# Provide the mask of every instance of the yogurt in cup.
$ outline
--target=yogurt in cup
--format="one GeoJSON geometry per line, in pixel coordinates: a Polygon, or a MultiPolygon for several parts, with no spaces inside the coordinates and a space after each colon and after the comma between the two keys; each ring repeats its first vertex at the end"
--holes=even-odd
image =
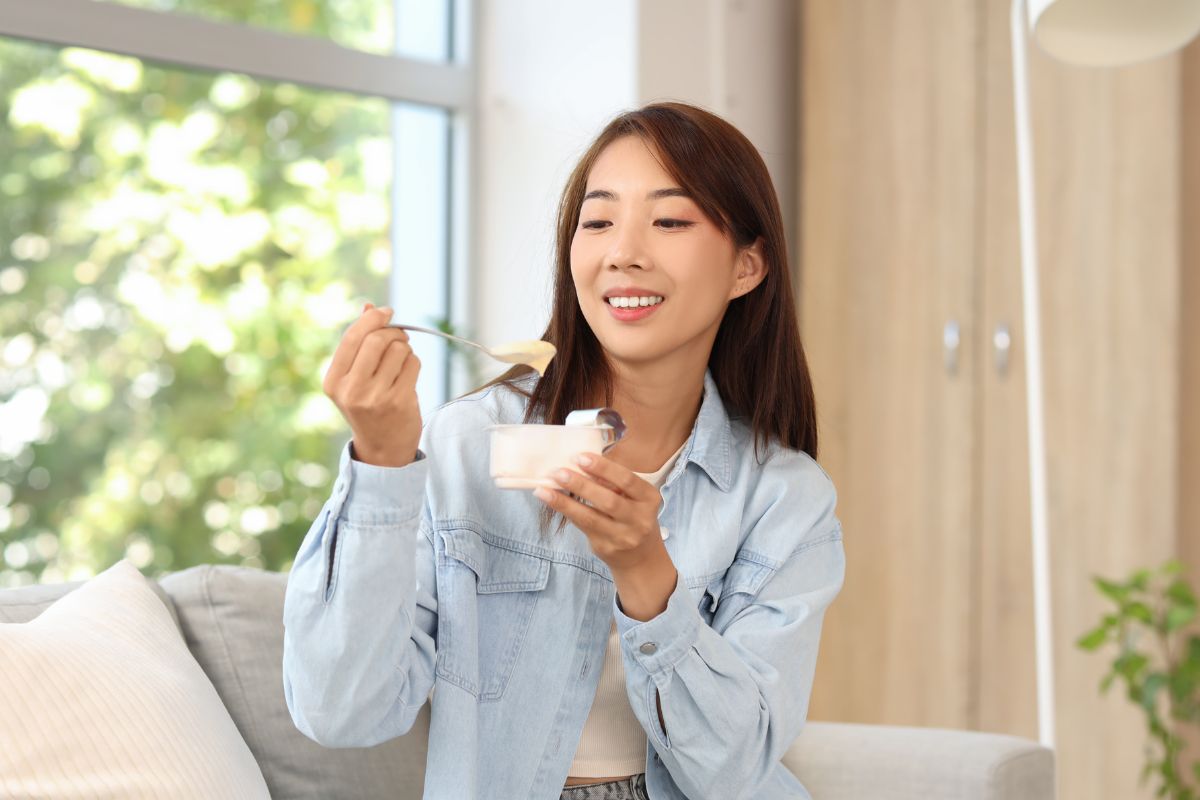
{"type": "Polygon", "coordinates": [[[573,457],[580,452],[603,454],[624,436],[625,426],[618,413],[611,409],[589,409],[571,412],[564,425],[544,424],[504,424],[488,426],[490,433],[490,473],[498,489],[562,488],[550,475],[561,467],[583,473],[573,462],[573,457]]]}

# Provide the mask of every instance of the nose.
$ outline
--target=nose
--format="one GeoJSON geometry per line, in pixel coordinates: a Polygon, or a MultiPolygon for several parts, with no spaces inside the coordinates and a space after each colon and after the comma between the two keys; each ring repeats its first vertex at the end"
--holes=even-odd
{"type": "Polygon", "coordinates": [[[611,268],[623,269],[634,267],[641,269],[646,269],[648,259],[644,247],[644,241],[641,232],[636,225],[628,224],[623,224],[615,227],[606,256],[606,267],[611,268]]]}

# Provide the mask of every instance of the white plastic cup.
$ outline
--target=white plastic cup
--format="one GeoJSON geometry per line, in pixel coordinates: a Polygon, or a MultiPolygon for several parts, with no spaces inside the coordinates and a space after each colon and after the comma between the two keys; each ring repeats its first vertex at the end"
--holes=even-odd
{"type": "Polygon", "coordinates": [[[566,468],[584,474],[573,461],[575,455],[582,452],[601,454],[613,438],[612,427],[607,425],[502,424],[487,427],[491,432],[490,459],[490,473],[497,487],[503,489],[562,488],[550,475],[560,468],[566,468]]]}

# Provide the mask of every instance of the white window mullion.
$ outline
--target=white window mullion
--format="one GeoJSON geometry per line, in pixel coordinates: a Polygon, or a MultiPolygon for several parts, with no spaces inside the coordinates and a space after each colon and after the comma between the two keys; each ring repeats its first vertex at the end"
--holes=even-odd
{"type": "MultiPolygon", "coordinates": [[[[391,304],[394,310],[393,321],[431,327],[447,314],[447,220],[448,191],[446,175],[448,159],[447,134],[448,122],[446,112],[396,104],[392,113],[393,154],[392,203],[393,216],[392,235],[391,304]]],[[[422,365],[417,388],[422,410],[431,410],[446,399],[448,356],[446,339],[415,332],[409,340],[422,365]]]]}

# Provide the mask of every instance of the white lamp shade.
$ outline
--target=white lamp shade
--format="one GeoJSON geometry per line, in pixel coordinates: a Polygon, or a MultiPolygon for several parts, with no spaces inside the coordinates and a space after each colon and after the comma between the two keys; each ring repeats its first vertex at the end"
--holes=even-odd
{"type": "Polygon", "coordinates": [[[1029,0],[1029,23],[1040,48],[1057,59],[1082,66],[1118,66],[1165,55],[1187,44],[1200,30],[1200,0],[1029,0]]]}

